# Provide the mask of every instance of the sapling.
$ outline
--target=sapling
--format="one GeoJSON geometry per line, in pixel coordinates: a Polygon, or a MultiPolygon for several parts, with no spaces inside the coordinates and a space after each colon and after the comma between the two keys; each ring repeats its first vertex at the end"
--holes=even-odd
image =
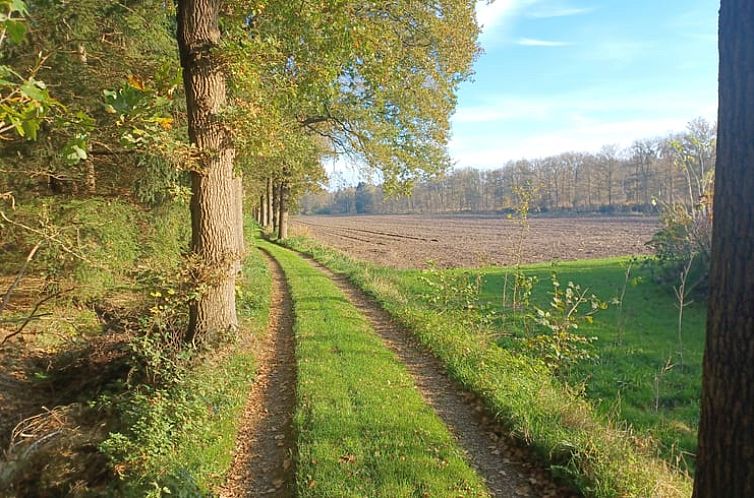
{"type": "Polygon", "coordinates": [[[673,369],[675,365],[672,362],[672,356],[666,360],[665,365],[655,374],[654,381],[655,405],[655,413],[659,412],[660,394],[660,390],[661,384],[665,376],[669,371],[673,369]]]}
{"type": "Polygon", "coordinates": [[[613,304],[618,305],[618,344],[622,345],[625,331],[625,326],[626,322],[624,312],[624,304],[627,288],[630,280],[633,263],[632,259],[627,266],[625,272],[623,285],[621,290],[620,297],[613,300],[613,304]]]}
{"type": "Polygon", "coordinates": [[[694,302],[687,299],[691,289],[687,287],[688,277],[692,267],[695,255],[692,253],[687,262],[683,267],[681,271],[678,287],[674,287],[674,291],[677,301],[676,306],[678,310],[677,333],[681,366],[683,369],[684,363],[684,358],[683,335],[682,336],[683,327],[684,309],[694,302]]]}

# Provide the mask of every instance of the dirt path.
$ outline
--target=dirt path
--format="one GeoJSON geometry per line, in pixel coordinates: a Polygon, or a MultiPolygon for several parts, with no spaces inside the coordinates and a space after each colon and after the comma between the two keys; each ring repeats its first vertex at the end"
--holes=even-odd
{"type": "Polygon", "coordinates": [[[294,496],[294,468],[295,436],[293,432],[292,419],[295,406],[296,366],[292,303],[283,271],[277,262],[264,251],[272,277],[272,291],[268,333],[263,342],[257,346],[257,373],[247,403],[238,437],[233,464],[225,485],[219,495],[224,498],[259,497],[273,497],[278,498],[294,496]]]}
{"type": "Polygon", "coordinates": [[[545,469],[533,462],[532,456],[525,450],[518,448],[503,436],[505,432],[486,413],[481,403],[450,379],[437,359],[411,339],[410,333],[394,322],[388,313],[362,291],[349,282],[345,276],[336,274],[314,260],[307,258],[311,264],[327,274],[339,287],[362,314],[368,318],[376,332],[407,367],[423,397],[432,407],[449,428],[468,455],[471,463],[484,478],[493,496],[498,497],[555,497],[562,498],[575,497],[579,495],[554,483],[545,469]]]}

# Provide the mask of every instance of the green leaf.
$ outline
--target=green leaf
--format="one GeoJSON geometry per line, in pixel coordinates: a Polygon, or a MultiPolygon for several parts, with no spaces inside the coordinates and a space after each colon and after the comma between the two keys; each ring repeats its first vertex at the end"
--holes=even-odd
{"type": "Polygon", "coordinates": [[[36,140],[38,135],[38,130],[40,129],[42,120],[38,119],[28,119],[23,121],[22,126],[25,134],[28,140],[36,140]]]}
{"type": "Polygon", "coordinates": [[[14,44],[20,44],[23,40],[26,34],[27,30],[25,24],[21,21],[14,20],[10,20],[5,22],[5,26],[6,32],[8,36],[9,41],[14,44]]]}
{"type": "Polygon", "coordinates": [[[29,80],[23,84],[20,88],[21,93],[30,99],[40,102],[44,102],[48,100],[48,95],[46,91],[42,82],[37,82],[33,80],[29,80]],[[42,83],[41,85],[38,83],[42,83]]]}
{"type": "Polygon", "coordinates": [[[27,7],[24,1],[20,0],[10,0],[9,5],[11,12],[17,12],[23,15],[29,14],[28,13],[27,7]]]}
{"type": "Polygon", "coordinates": [[[73,165],[77,164],[81,161],[87,159],[88,155],[86,150],[88,137],[85,135],[77,135],[76,137],[70,140],[62,150],[62,154],[64,158],[69,165],[73,165]]]}

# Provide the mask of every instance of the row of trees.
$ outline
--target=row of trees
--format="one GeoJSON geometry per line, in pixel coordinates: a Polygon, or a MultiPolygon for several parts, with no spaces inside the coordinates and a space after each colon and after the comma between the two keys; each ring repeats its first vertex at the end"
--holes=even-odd
{"type": "Polygon", "coordinates": [[[531,206],[535,211],[607,212],[632,210],[649,211],[656,203],[692,206],[700,202],[711,183],[715,158],[715,130],[713,125],[701,118],[689,122],[686,132],[655,139],[640,140],[624,150],[607,145],[597,154],[570,152],[540,159],[512,161],[498,169],[489,171],[467,168],[454,170],[438,177],[417,181],[410,196],[397,197],[386,195],[382,187],[363,182],[356,186],[343,185],[331,192],[311,193],[302,200],[301,208],[304,213],[360,214],[495,212],[514,210],[519,202],[519,192],[523,187],[532,193],[531,206]]]}
{"type": "Polygon", "coordinates": [[[478,48],[474,0],[400,1],[386,3],[329,1],[297,3],[281,0],[182,0],[174,3],[155,0],[61,2],[42,0],[0,0],[0,102],[1,164],[0,192],[11,207],[47,198],[62,202],[77,198],[116,198],[150,208],[160,204],[190,199],[191,227],[190,260],[195,287],[186,342],[203,342],[238,326],[235,314],[235,276],[243,252],[242,207],[258,204],[270,212],[273,191],[284,229],[288,203],[324,181],[323,159],[344,154],[383,173],[387,188],[398,188],[419,174],[443,169],[449,162],[445,148],[458,85],[469,76],[478,48]]]}

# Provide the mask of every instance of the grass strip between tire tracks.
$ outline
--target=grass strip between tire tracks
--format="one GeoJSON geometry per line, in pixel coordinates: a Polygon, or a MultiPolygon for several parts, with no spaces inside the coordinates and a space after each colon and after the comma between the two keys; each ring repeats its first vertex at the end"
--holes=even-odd
{"type": "Polygon", "coordinates": [[[310,239],[294,238],[286,242],[288,246],[311,256],[334,271],[344,274],[355,284],[378,300],[385,309],[413,333],[445,366],[449,374],[466,388],[482,398],[492,413],[518,438],[531,445],[556,474],[570,481],[587,496],[604,497],[626,496],[667,498],[690,496],[691,480],[671,470],[668,465],[637,447],[629,434],[614,427],[595,414],[587,401],[571,393],[557,383],[543,366],[479,339],[458,323],[424,308],[390,278],[391,270],[355,261],[340,252],[325,248],[310,239]]]}
{"type": "Polygon", "coordinates": [[[441,420],[422,399],[407,370],[377,336],[367,321],[329,278],[296,253],[261,240],[259,245],[270,252],[284,268],[294,304],[298,384],[295,423],[298,450],[297,473],[297,495],[304,497],[408,497],[421,496],[458,497],[489,496],[482,480],[464,459],[464,455],[441,420]]]}

